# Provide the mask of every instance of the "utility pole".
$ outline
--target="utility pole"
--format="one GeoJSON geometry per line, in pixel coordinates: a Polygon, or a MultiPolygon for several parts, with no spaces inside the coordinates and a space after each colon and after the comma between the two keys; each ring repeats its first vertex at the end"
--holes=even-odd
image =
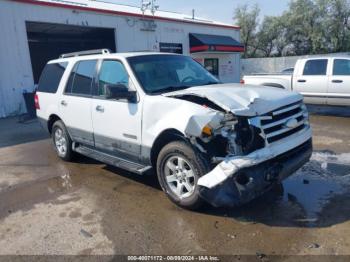
{"type": "Polygon", "coordinates": [[[143,0],[141,0],[141,9],[144,14],[146,10],[150,10],[153,16],[154,16],[155,12],[159,9],[159,5],[156,4],[156,0],[147,1],[143,0]]]}

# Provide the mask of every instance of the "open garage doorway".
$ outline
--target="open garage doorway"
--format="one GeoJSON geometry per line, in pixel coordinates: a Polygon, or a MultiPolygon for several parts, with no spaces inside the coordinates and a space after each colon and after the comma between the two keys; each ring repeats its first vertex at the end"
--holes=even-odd
{"type": "Polygon", "coordinates": [[[59,24],[36,22],[30,22],[26,21],[26,27],[29,47],[33,74],[35,84],[37,84],[41,73],[46,63],[50,60],[58,58],[60,54],[80,51],[107,48],[114,52],[116,51],[115,36],[115,30],[108,28],[98,28],[94,27],[59,24]]]}

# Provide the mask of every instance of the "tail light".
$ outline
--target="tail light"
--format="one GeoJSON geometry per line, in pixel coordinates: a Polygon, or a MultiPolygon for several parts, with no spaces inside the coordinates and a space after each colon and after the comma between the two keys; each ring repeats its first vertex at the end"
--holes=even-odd
{"type": "Polygon", "coordinates": [[[35,108],[38,110],[40,110],[40,107],[38,94],[35,94],[34,98],[35,108]]]}
{"type": "Polygon", "coordinates": [[[241,79],[240,82],[240,84],[245,84],[245,83],[244,79],[241,79]]]}

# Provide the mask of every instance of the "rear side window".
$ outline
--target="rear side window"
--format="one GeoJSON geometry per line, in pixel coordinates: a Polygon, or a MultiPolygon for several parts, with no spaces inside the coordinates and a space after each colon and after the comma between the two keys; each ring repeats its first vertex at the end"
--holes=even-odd
{"type": "Polygon", "coordinates": [[[68,80],[65,93],[68,93],[80,95],[90,95],[94,76],[96,71],[96,66],[97,60],[88,60],[86,61],[81,61],[77,63],[74,67],[68,80]]]}
{"type": "Polygon", "coordinates": [[[66,68],[67,68],[68,63],[66,62],[62,62],[64,63],[59,63],[47,64],[44,69],[41,75],[38,86],[38,90],[39,92],[52,93],[56,93],[62,77],[66,68]]]}
{"type": "Polygon", "coordinates": [[[319,59],[315,60],[310,60],[305,63],[305,65],[303,75],[326,75],[327,71],[327,67],[328,61],[327,59],[319,59]]]}
{"type": "Polygon", "coordinates": [[[336,59],[334,60],[333,75],[350,75],[350,60],[346,59],[336,59]]]}

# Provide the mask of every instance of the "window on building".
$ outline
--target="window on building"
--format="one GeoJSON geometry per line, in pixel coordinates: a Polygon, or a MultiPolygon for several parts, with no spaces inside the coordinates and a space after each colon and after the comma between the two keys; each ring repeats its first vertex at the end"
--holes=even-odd
{"type": "Polygon", "coordinates": [[[56,93],[60,83],[61,79],[68,64],[66,61],[65,63],[61,63],[47,64],[44,69],[40,78],[38,89],[39,92],[52,93],[56,93]]]}
{"type": "Polygon", "coordinates": [[[305,65],[303,75],[326,75],[327,71],[327,67],[328,61],[327,59],[318,59],[314,60],[310,60],[305,63],[305,65]]]}
{"type": "Polygon", "coordinates": [[[99,76],[99,81],[98,94],[99,96],[103,96],[106,94],[105,85],[119,85],[128,87],[129,83],[129,77],[127,72],[122,63],[118,61],[114,61],[108,60],[110,61],[103,61],[100,71],[99,76]]]}
{"type": "Polygon", "coordinates": [[[335,59],[334,62],[333,71],[333,75],[350,75],[350,60],[346,59],[335,59]]]}
{"type": "Polygon", "coordinates": [[[208,71],[212,74],[217,77],[219,76],[219,59],[215,58],[206,58],[208,59],[204,59],[204,66],[207,70],[208,71]]]}

